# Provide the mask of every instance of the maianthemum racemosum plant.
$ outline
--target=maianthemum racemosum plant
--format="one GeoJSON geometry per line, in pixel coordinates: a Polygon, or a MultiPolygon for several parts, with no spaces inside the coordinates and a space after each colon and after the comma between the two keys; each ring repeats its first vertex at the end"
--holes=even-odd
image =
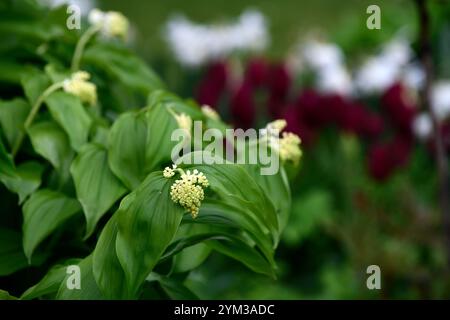
{"type": "MultiPolygon", "coordinates": [[[[229,163],[218,165],[172,165],[171,152],[175,142],[171,142],[171,132],[193,121],[203,121],[206,128],[226,129],[226,125],[208,108],[201,109],[194,102],[183,100],[168,92],[153,71],[123,45],[129,23],[121,14],[96,11],[89,17],[88,27],[78,31],[66,29],[67,12],[65,6],[51,11],[32,1],[5,1],[0,4],[0,36],[3,40],[0,49],[0,196],[2,207],[0,218],[0,280],[7,278],[7,291],[0,290],[0,298],[43,299],[99,299],[196,298],[182,283],[188,273],[204,262],[212,251],[217,251],[242,263],[255,272],[276,277],[275,249],[288,218],[290,202],[290,189],[284,169],[271,176],[260,176],[259,165],[244,165],[229,163]],[[79,266],[81,276],[80,289],[68,289],[68,266],[79,266]]],[[[277,150],[285,161],[297,162],[300,155],[297,138],[291,136],[280,143],[277,150]]]]}

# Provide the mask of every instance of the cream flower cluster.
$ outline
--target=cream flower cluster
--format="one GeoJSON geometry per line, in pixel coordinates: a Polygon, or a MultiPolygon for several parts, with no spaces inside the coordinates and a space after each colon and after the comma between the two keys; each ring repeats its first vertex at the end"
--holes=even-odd
{"type": "Polygon", "coordinates": [[[178,170],[181,175],[180,179],[176,180],[171,187],[170,195],[172,200],[177,203],[190,212],[192,218],[197,218],[201,202],[204,198],[204,191],[203,189],[209,186],[209,182],[204,174],[196,169],[192,171],[188,170],[185,172],[181,169],[177,168],[177,166],[173,164],[172,168],[166,167],[163,172],[163,176],[166,178],[172,178],[178,170]]]}
{"type": "Polygon", "coordinates": [[[186,130],[189,134],[191,132],[192,126],[192,118],[188,115],[184,113],[180,113],[180,114],[173,113],[173,115],[178,124],[179,128],[186,130]]]}
{"type": "Polygon", "coordinates": [[[302,154],[300,147],[301,139],[296,134],[289,132],[284,132],[279,142],[279,150],[280,158],[284,161],[291,161],[295,164],[299,164],[298,163],[302,154]]]}
{"type": "Polygon", "coordinates": [[[214,109],[207,105],[203,105],[201,108],[202,113],[207,117],[213,120],[220,120],[220,116],[219,115],[214,109]]]}
{"type": "Polygon", "coordinates": [[[97,100],[97,93],[95,84],[88,81],[90,77],[90,73],[83,71],[79,71],[72,74],[71,78],[63,80],[63,90],[76,96],[79,97],[82,102],[86,102],[92,105],[96,104],[97,100]]]}
{"type": "Polygon", "coordinates": [[[280,132],[285,128],[287,124],[284,119],[279,119],[274,121],[267,124],[265,128],[264,134],[267,138],[272,149],[276,151],[279,155],[282,161],[291,161],[295,164],[299,164],[298,163],[302,154],[300,147],[301,140],[300,137],[293,133],[289,132],[283,132],[282,137],[279,137],[280,132]]]}
{"type": "Polygon", "coordinates": [[[105,36],[110,37],[117,37],[126,38],[128,32],[129,26],[129,21],[124,15],[119,12],[113,11],[104,12],[98,9],[93,9],[89,14],[88,18],[89,22],[93,25],[97,25],[101,27],[101,31],[105,36]]]}

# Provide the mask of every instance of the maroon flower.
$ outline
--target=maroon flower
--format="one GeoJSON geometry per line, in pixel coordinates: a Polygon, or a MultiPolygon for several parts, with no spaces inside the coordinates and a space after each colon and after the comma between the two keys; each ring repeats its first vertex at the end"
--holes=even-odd
{"type": "Polygon", "coordinates": [[[325,112],[324,104],[319,94],[315,90],[311,89],[306,89],[301,92],[296,102],[296,104],[304,121],[312,126],[317,127],[323,125],[328,119],[329,114],[325,112]]]}
{"type": "Polygon", "coordinates": [[[264,85],[267,81],[269,74],[269,69],[267,64],[264,59],[260,58],[256,58],[251,60],[248,64],[245,72],[244,81],[247,82],[253,86],[258,87],[264,85]]]}
{"type": "Polygon", "coordinates": [[[410,156],[412,148],[412,141],[409,139],[402,136],[398,136],[388,143],[379,143],[372,146],[369,151],[368,158],[368,169],[370,174],[375,180],[382,181],[386,180],[395,170],[406,165],[410,156]]]}
{"type": "Polygon", "coordinates": [[[243,83],[238,89],[233,96],[231,100],[231,113],[235,127],[244,128],[244,129],[252,127],[254,122],[255,114],[256,109],[253,100],[253,91],[251,86],[247,83],[243,83]]]}
{"type": "Polygon", "coordinates": [[[269,72],[268,85],[271,91],[271,95],[281,97],[286,97],[289,91],[291,83],[291,77],[287,69],[284,64],[280,63],[272,66],[269,72]]]}
{"type": "Polygon", "coordinates": [[[315,139],[316,134],[314,129],[310,126],[303,120],[299,110],[295,105],[286,107],[283,113],[283,117],[286,121],[287,125],[285,129],[288,132],[292,132],[296,134],[300,137],[302,141],[302,145],[307,146],[305,147],[311,146],[315,139]]]}
{"type": "Polygon", "coordinates": [[[226,64],[222,62],[216,62],[209,66],[207,70],[206,75],[201,82],[197,89],[196,100],[201,104],[206,104],[215,107],[227,86],[228,72],[226,64]]]}
{"type": "Polygon", "coordinates": [[[406,90],[399,82],[390,87],[383,95],[382,100],[382,104],[386,111],[387,111],[392,123],[397,130],[403,134],[409,136],[411,135],[411,130],[412,122],[415,116],[416,110],[414,105],[408,98],[406,90]]]}

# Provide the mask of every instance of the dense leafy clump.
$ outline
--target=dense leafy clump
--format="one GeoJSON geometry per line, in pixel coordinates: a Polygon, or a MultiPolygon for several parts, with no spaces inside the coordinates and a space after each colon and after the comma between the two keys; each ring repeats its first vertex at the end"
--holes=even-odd
{"type": "MultiPolygon", "coordinates": [[[[209,179],[195,220],[186,208],[172,201],[170,189],[178,177],[164,177],[162,169],[171,164],[172,132],[180,126],[173,114],[183,114],[204,123],[204,128],[227,128],[219,119],[211,119],[193,101],[186,101],[168,92],[162,82],[150,68],[126,47],[121,39],[109,38],[101,32],[93,34],[74,63],[74,53],[89,24],[82,20],[82,30],[68,30],[66,7],[50,11],[31,1],[3,1],[0,5],[0,134],[0,276],[0,287],[21,298],[92,299],[187,298],[196,297],[182,284],[186,275],[202,263],[213,250],[239,261],[255,272],[275,277],[276,271],[274,252],[289,213],[290,193],[284,169],[271,176],[260,176],[257,165],[242,165],[231,163],[220,165],[192,165],[185,168],[205,175],[209,179]],[[67,267],[77,265],[81,271],[81,289],[69,290],[67,267]]],[[[0,291],[0,297],[11,298],[6,292],[0,291]]]]}

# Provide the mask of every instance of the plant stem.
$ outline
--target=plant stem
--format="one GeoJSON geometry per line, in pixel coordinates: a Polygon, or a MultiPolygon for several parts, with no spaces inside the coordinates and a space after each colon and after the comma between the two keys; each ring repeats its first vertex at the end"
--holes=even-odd
{"type": "Polygon", "coordinates": [[[85,47],[88,42],[92,37],[95,33],[96,33],[101,29],[101,25],[91,25],[81,37],[78,42],[76,46],[71,65],[71,72],[75,72],[79,70],[81,58],[85,47]]]}
{"type": "Polygon", "coordinates": [[[15,157],[21,146],[25,137],[27,130],[31,125],[41,106],[44,101],[49,95],[57,90],[62,87],[63,83],[59,82],[52,85],[45,90],[38,98],[33,106],[24,123],[24,127],[14,145],[12,152],[12,156],[15,157]]]}
{"type": "Polygon", "coordinates": [[[420,25],[419,32],[419,42],[420,40],[419,52],[421,60],[425,73],[425,84],[421,96],[423,105],[428,111],[432,120],[433,126],[433,136],[435,147],[435,155],[437,163],[438,176],[439,180],[439,200],[442,213],[447,252],[447,257],[448,267],[450,267],[450,194],[448,161],[445,150],[439,122],[431,107],[430,98],[431,87],[434,75],[431,46],[430,21],[430,17],[426,0],[416,0],[416,4],[419,16],[420,25]]]}

